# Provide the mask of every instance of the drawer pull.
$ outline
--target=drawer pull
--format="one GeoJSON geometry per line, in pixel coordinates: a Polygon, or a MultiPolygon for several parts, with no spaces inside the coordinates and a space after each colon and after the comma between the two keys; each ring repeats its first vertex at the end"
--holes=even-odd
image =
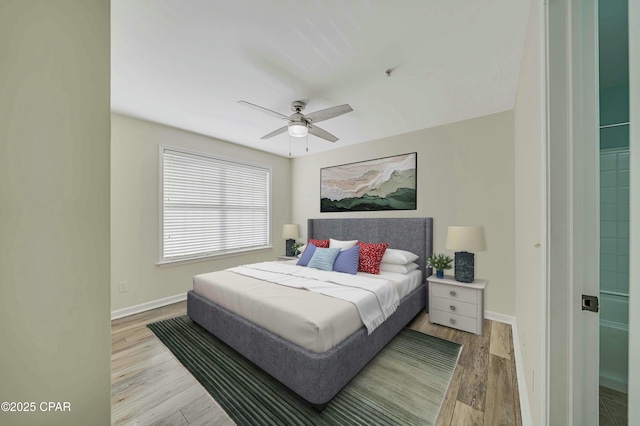
{"type": "Polygon", "coordinates": [[[450,305],[450,310],[455,311],[456,309],[457,308],[453,305],[450,305]]]}
{"type": "Polygon", "coordinates": [[[450,291],[450,295],[452,296],[456,296],[456,292],[454,291],[450,291]]]}
{"type": "Polygon", "coordinates": [[[452,318],[450,320],[451,325],[452,324],[456,324],[456,320],[452,318]]]}

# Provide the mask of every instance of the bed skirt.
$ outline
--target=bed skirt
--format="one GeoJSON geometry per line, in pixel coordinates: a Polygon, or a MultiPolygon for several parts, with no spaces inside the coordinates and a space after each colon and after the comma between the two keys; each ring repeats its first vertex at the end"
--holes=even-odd
{"type": "Polygon", "coordinates": [[[196,294],[192,289],[188,294],[187,314],[194,321],[275,378],[317,409],[321,410],[372,358],[403,328],[426,306],[426,285],[422,284],[402,300],[397,311],[369,336],[364,326],[335,347],[324,353],[315,353],[294,344],[262,328],[196,294]]]}

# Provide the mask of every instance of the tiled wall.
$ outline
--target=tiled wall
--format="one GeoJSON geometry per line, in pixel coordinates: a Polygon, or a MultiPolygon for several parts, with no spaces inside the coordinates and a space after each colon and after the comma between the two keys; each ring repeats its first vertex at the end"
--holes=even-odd
{"type": "Polygon", "coordinates": [[[602,150],[600,154],[600,204],[601,208],[600,251],[600,367],[600,385],[627,393],[628,373],[629,271],[629,148],[611,150],[602,150]]]}
{"type": "Polygon", "coordinates": [[[600,291],[613,291],[619,293],[628,294],[629,288],[629,150],[605,150],[600,153],[600,206],[601,210],[600,219],[600,239],[601,243],[600,266],[600,291]]]}

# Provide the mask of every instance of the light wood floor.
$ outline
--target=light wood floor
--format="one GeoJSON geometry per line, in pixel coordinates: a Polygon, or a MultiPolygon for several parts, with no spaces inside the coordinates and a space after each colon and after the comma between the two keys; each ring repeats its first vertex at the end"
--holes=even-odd
{"type": "MultiPolygon", "coordinates": [[[[147,323],[186,314],[186,301],[124,318],[112,321],[112,425],[230,425],[234,424],[209,395],[146,326],[147,323]]],[[[482,337],[429,323],[427,313],[422,313],[415,318],[410,327],[425,333],[463,344],[463,349],[450,386],[437,421],[437,425],[516,425],[521,426],[520,409],[513,351],[511,326],[485,319],[482,337]]]]}

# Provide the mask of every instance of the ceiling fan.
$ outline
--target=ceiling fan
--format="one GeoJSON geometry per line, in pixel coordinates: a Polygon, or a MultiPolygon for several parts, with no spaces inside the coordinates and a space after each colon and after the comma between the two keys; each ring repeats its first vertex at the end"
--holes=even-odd
{"type": "Polygon", "coordinates": [[[272,132],[262,137],[261,139],[267,139],[287,131],[291,137],[304,137],[309,133],[316,136],[334,143],[339,139],[330,133],[316,126],[315,123],[327,120],[354,111],[348,104],[328,108],[307,114],[301,114],[307,104],[302,101],[295,101],[291,103],[291,108],[294,112],[290,117],[271,110],[251,103],[246,101],[237,101],[241,104],[258,110],[289,122],[287,125],[272,132]]]}

